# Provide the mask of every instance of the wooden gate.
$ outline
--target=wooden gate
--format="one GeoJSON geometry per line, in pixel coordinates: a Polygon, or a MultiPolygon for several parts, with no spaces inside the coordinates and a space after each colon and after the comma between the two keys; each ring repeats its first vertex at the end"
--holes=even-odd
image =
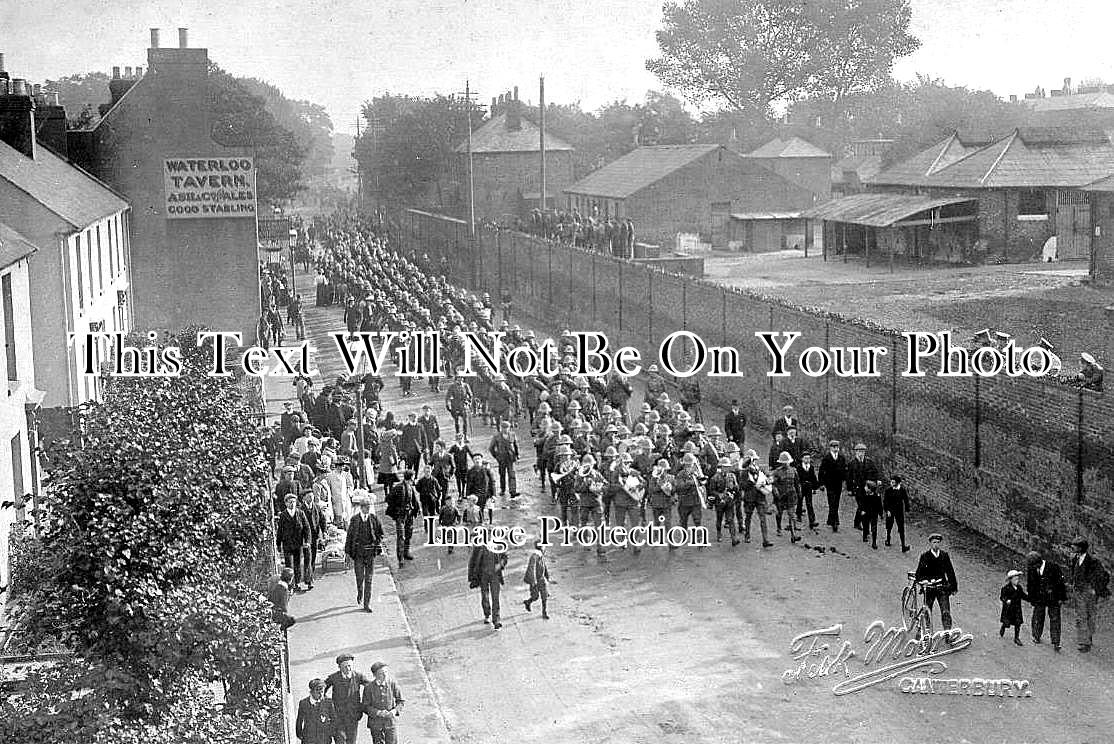
{"type": "Polygon", "coordinates": [[[1057,257],[1061,260],[1090,260],[1092,232],[1091,207],[1088,194],[1077,191],[1057,191],[1056,202],[1057,244],[1057,257]]]}

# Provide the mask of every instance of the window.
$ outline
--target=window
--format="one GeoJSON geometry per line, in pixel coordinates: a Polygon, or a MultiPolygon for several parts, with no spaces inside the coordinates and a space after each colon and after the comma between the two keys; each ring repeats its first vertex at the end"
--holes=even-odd
{"type": "Polygon", "coordinates": [[[2,309],[4,317],[4,333],[8,379],[13,381],[18,379],[13,301],[12,282],[12,273],[5,274],[0,282],[2,286],[2,309]]]}
{"type": "Polygon", "coordinates": [[[84,308],[84,284],[82,264],[82,237],[79,233],[76,237],[76,249],[75,251],[76,259],[73,273],[76,278],[77,288],[77,302],[79,311],[84,308]]]}
{"type": "Polygon", "coordinates": [[[1046,203],[1046,193],[1038,190],[1020,191],[1019,193],[1018,216],[1047,215],[1048,211],[1046,203]]]}

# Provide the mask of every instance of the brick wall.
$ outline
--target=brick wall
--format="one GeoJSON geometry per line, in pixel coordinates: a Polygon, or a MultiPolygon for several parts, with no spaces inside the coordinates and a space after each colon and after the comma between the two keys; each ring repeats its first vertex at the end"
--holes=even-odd
{"type": "MultiPolygon", "coordinates": [[[[540,154],[536,152],[516,153],[473,153],[473,175],[475,198],[475,212],[477,220],[488,219],[498,220],[509,215],[519,215],[522,211],[522,193],[537,193],[540,189],[540,154]]],[[[571,151],[547,152],[546,161],[547,170],[546,177],[547,199],[558,206],[564,207],[565,198],[562,191],[573,183],[573,160],[571,151]]],[[[466,164],[461,171],[467,178],[466,164]]],[[[466,208],[466,200],[462,206],[466,208]]]]}
{"type": "Polygon", "coordinates": [[[507,231],[480,233],[475,251],[469,252],[457,237],[462,223],[411,215],[423,226],[399,232],[404,245],[416,244],[435,257],[442,246],[460,270],[455,280],[492,293],[507,287],[525,314],[547,329],[560,326],[605,332],[613,345],[636,345],[646,365],[656,360],[661,339],[675,330],[691,330],[709,344],[736,348],[741,378],[698,377],[705,400],[722,406],[737,397],[751,422],[766,429],[787,402],[794,405],[802,422],[804,438],[815,448],[830,437],[865,442],[885,472],[902,474],[916,499],[1019,553],[1036,546],[1061,548],[1074,534],[1083,534],[1104,554],[1114,550],[1114,403],[1109,396],[1038,380],[1006,378],[939,378],[930,364],[924,378],[901,377],[905,341],[895,333],[831,315],[815,314],[714,284],[507,231]],[[848,378],[830,374],[814,380],[797,371],[788,378],[767,378],[770,357],[752,333],[765,330],[802,332],[792,351],[811,346],[887,347],[878,378],[848,378]]]}

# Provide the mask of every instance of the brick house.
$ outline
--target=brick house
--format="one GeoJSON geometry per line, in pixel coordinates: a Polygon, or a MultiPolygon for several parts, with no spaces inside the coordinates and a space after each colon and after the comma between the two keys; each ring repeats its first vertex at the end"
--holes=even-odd
{"type": "Polygon", "coordinates": [[[1041,260],[1042,251],[1055,249],[1058,260],[1091,260],[1095,223],[1092,213],[1097,186],[1114,174],[1114,146],[1106,132],[1079,129],[1021,128],[1001,137],[979,138],[954,133],[930,148],[872,177],[869,194],[856,194],[832,201],[811,211],[810,216],[824,220],[831,242],[851,253],[900,256],[916,260],[961,262],[1041,260]]]}
{"type": "MultiPolygon", "coordinates": [[[[539,127],[526,112],[526,107],[517,99],[517,88],[513,95],[507,94],[493,101],[490,118],[472,133],[472,164],[476,219],[512,223],[514,218],[526,216],[540,201],[541,140],[539,127]]],[[[546,176],[547,208],[554,208],[562,191],[573,182],[573,147],[546,131],[546,176]]],[[[462,214],[467,210],[468,186],[467,143],[457,146],[450,179],[455,184],[454,209],[462,214]]]]}
{"type": "MultiPolygon", "coordinates": [[[[586,216],[630,218],[635,226],[636,240],[671,246],[679,233],[696,233],[715,247],[726,247],[733,241],[741,242],[731,218],[733,214],[790,213],[793,220],[798,210],[814,205],[816,198],[812,191],[771,170],[760,159],[750,158],[717,144],[641,146],[565,189],[567,208],[586,216]]],[[[759,239],[781,242],[777,235],[759,235],[759,239]]],[[[735,247],[754,248],[749,244],[735,247]]]]}
{"type": "Polygon", "coordinates": [[[158,29],[152,29],[147,74],[121,78],[115,74],[110,86],[111,101],[94,127],[69,132],[70,155],[77,163],[124,195],[132,203],[132,303],[136,328],[177,330],[193,325],[242,334],[246,343],[253,339],[261,310],[254,186],[243,186],[250,170],[254,176],[253,150],[216,141],[211,103],[207,49],[188,47],[186,29],[179,29],[179,48],[159,48],[158,29]],[[229,185],[174,192],[172,167],[201,167],[190,183],[225,179],[229,185]],[[238,209],[224,212],[203,207],[208,202],[175,202],[187,196],[238,209]],[[225,172],[242,164],[245,169],[235,173],[225,172]]]}

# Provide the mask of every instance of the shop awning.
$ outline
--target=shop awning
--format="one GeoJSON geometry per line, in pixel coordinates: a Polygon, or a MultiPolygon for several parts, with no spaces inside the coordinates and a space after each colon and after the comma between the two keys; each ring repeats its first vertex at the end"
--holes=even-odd
{"type": "Polygon", "coordinates": [[[876,227],[889,227],[922,212],[941,207],[966,203],[976,201],[969,198],[949,198],[900,194],[862,193],[838,198],[802,212],[804,218],[857,224],[876,227]]]}

